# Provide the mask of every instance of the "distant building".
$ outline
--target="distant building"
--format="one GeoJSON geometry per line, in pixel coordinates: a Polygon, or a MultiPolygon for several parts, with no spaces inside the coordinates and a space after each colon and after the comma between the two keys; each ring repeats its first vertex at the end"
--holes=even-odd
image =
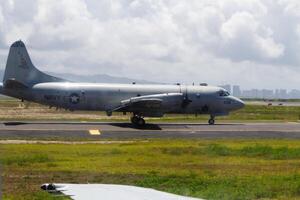
{"type": "Polygon", "coordinates": [[[233,91],[232,92],[233,96],[240,97],[241,95],[241,93],[240,86],[236,85],[234,85],[232,89],[233,91]]]}
{"type": "Polygon", "coordinates": [[[262,98],[265,99],[270,99],[274,98],[274,94],[273,90],[271,90],[263,89],[262,92],[262,98]]]}
{"type": "Polygon", "coordinates": [[[254,98],[253,95],[253,94],[252,90],[243,90],[241,96],[241,97],[248,98],[254,98]]]}
{"type": "Polygon", "coordinates": [[[232,93],[233,96],[244,98],[248,98],[267,99],[300,99],[300,90],[294,89],[293,90],[279,89],[274,90],[268,89],[259,89],[241,90],[241,89],[239,85],[233,85],[231,89],[231,85],[227,84],[225,85],[218,86],[225,89],[229,92],[232,93]]]}
{"type": "Polygon", "coordinates": [[[294,90],[291,90],[288,94],[288,98],[295,99],[299,99],[300,97],[300,90],[292,89],[294,90]]]}
{"type": "Polygon", "coordinates": [[[286,97],[287,99],[287,90],[283,89],[280,89],[279,94],[279,98],[285,99],[286,97]]]}
{"type": "Polygon", "coordinates": [[[274,98],[279,99],[280,97],[280,90],[278,89],[275,90],[274,98]]]}
{"type": "Polygon", "coordinates": [[[253,89],[251,90],[252,94],[251,93],[252,98],[263,98],[262,91],[261,91],[257,89],[253,89]]]}

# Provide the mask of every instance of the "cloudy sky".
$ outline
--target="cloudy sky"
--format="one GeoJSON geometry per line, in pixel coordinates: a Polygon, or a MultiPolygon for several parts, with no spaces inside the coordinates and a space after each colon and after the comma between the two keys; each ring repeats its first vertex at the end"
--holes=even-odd
{"type": "Polygon", "coordinates": [[[30,52],[33,62],[42,70],[57,72],[72,72],[78,74],[107,74],[163,82],[175,82],[192,83],[207,82],[211,84],[222,84],[227,83],[238,84],[245,88],[293,88],[300,89],[300,0],[175,0],[24,0],[0,0],[0,66],[4,69],[9,46],[15,40],[22,39],[26,44],[30,52]]]}

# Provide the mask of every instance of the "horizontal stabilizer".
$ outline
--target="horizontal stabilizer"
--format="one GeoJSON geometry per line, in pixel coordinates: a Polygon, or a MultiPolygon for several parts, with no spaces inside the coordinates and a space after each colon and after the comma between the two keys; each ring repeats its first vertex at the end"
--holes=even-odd
{"type": "Polygon", "coordinates": [[[9,79],[5,81],[4,84],[4,88],[7,89],[27,89],[28,87],[24,84],[16,80],[12,79],[9,79]]]}

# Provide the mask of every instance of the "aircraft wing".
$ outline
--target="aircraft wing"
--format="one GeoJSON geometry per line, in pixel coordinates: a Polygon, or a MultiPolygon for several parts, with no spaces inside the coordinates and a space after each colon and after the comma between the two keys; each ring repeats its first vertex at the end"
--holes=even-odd
{"type": "Polygon", "coordinates": [[[166,110],[164,109],[167,108],[177,107],[181,105],[183,100],[183,94],[181,93],[167,93],[165,94],[160,94],[150,95],[135,97],[121,101],[120,106],[114,109],[113,110],[113,111],[124,112],[134,112],[141,113],[145,116],[154,117],[159,117],[163,115],[166,110]]]}
{"type": "Polygon", "coordinates": [[[75,200],[87,200],[85,199],[93,200],[97,200],[101,199],[106,200],[201,200],[194,198],[181,196],[159,191],[156,190],[132,186],[116,185],[94,184],[44,184],[41,188],[51,193],[58,196],[62,194],[71,198],[75,200]]]}

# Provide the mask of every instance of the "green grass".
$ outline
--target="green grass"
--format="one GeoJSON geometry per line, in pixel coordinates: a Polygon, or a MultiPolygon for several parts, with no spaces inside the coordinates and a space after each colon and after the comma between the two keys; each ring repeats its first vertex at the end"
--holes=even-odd
{"type": "Polygon", "coordinates": [[[264,102],[288,102],[288,103],[292,102],[292,103],[296,102],[296,103],[300,102],[300,99],[275,99],[277,98],[273,99],[269,99],[253,98],[240,98],[244,101],[249,102],[257,101],[264,102]]]}
{"type": "Polygon", "coordinates": [[[176,156],[184,154],[200,155],[219,156],[237,156],[250,157],[248,158],[254,157],[258,157],[266,159],[286,160],[293,159],[300,159],[300,148],[294,148],[280,147],[275,148],[270,146],[264,145],[246,146],[242,148],[238,149],[230,148],[224,145],[214,144],[210,144],[204,148],[202,147],[184,147],[166,148],[162,148],[161,151],[164,154],[172,155],[176,156]]]}
{"type": "Polygon", "coordinates": [[[209,199],[300,199],[300,140],[151,140],[147,142],[139,141],[129,144],[94,144],[72,145],[53,144],[49,145],[36,144],[32,145],[19,145],[9,144],[0,146],[0,161],[3,165],[4,187],[4,199],[53,199],[53,197],[39,190],[39,186],[43,183],[48,182],[89,183],[101,183],[124,184],[148,187],[177,194],[209,199]]]}
{"type": "Polygon", "coordinates": [[[34,154],[32,155],[13,155],[9,157],[4,157],[1,159],[1,163],[5,165],[8,165],[15,164],[19,166],[29,165],[30,164],[35,163],[39,163],[50,162],[51,160],[47,154],[34,154]]]}
{"type": "Polygon", "coordinates": [[[14,195],[9,196],[5,196],[5,198],[3,199],[12,200],[18,199],[27,200],[69,200],[70,198],[57,195],[50,195],[44,192],[40,191],[41,192],[36,192],[33,194],[23,194],[18,197],[17,197],[14,195]]]}

